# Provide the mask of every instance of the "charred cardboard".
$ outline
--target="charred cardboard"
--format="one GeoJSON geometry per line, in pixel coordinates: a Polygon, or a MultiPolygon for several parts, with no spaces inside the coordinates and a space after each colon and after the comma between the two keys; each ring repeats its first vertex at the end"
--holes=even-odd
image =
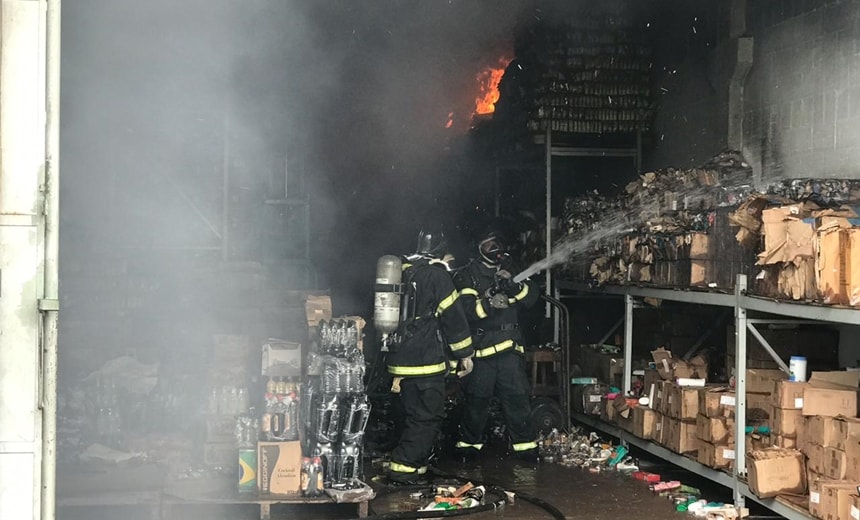
{"type": "Polygon", "coordinates": [[[701,355],[695,356],[688,361],[673,358],[672,352],[662,347],[651,352],[656,368],[660,376],[665,380],[673,381],[677,378],[702,379],[707,379],[708,365],[707,360],[701,355]]]}
{"type": "Polygon", "coordinates": [[[781,494],[803,494],[806,490],[806,474],[803,456],[799,451],[780,448],[770,448],[762,450],[755,450],[748,453],[747,460],[749,487],[760,498],[774,497],[781,494]]]}
{"type": "Polygon", "coordinates": [[[802,410],[791,410],[779,408],[774,408],[771,420],[771,428],[774,433],[785,437],[796,438],[803,424],[802,410]]]}
{"type": "Polygon", "coordinates": [[[685,421],[690,421],[695,420],[698,414],[698,389],[673,385],[670,396],[669,411],[668,415],[673,418],[685,421]]]}
{"type": "Polygon", "coordinates": [[[759,256],[758,265],[768,265],[794,261],[798,257],[814,257],[814,220],[805,218],[810,215],[803,204],[799,203],[780,207],[767,209],[762,212],[762,232],[765,238],[764,250],[759,256]]]}
{"type": "Polygon", "coordinates": [[[696,436],[696,423],[683,422],[676,419],[668,418],[668,425],[664,422],[665,431],[664,436],[668,434],[668,439],[663,438],[667,448],[681,454],[694,452],[698,449],[699,441],[696,436]]]}
{"type": "Polygon", "coordinates": [[[822,446],[829,445],[833,435],[832,432],[834,420],[832,417],[819,416],[804,417],[803,427],[798,437],[802,452],[807,453],[807,446],[814,445],[822,446]]]}
{"type": "Polygon", "coordinates": [[[697,416],[696,428],[697,432],[697,438],[706,442],[714,444],[730,445],[734,445],[734,420],[724,417],[707,417],[701,414],[697,416]]]}
{"type": "Polygon", "coordinates": [[[860,372],[852,371],[833,371],[831,372],[813,372],[808,384],[804,389],[803,404],[803,416],[857,417],[857,403],[858,381],[860,381],[860,372]]]}
{"type": "Polygon", "coordinates": [[[634,435],[643,439],[654,439],[657,434],[657,425],[660,420],[659,414],[650,408],[642,406],[633,408],[632,420],[633,424],[631,433],[634,435]]]}

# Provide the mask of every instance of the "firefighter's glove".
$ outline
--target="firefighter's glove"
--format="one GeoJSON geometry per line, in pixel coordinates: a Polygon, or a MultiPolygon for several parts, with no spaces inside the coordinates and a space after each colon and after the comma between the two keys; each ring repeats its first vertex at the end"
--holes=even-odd
{"type": "Polygon", "coordinates": [[[474,367],[472,356],[467,357],[459,360],[459,366],[460,370],[457,372],[457,377],[462,378],[471,373],[474,367]]]}
{"type": "Polygon", "coordinates": [[[491,308],[498,309],[505,309],[509,307],[508,296],[502,292],[493,294],[489,298],[489,303],[491,308]]]}
{"type": "Polygon", "coordinates": [[[509,272],[502,270],[498,272],[498,286],[500,290],[510,297],[514,297],[522,291],[524,286],[523,282],[514,282],[509,272]]]}

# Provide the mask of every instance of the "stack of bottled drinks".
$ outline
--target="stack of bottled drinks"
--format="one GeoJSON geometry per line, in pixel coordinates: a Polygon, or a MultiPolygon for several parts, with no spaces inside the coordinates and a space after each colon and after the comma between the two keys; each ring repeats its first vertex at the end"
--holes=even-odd
{"type": "MultiPolygon", "coordinates": [[[[326,488],[347,489],[362,487],[362,454],[363,436],[369,415],[370,407],[364,384],[365,366],[364,356],[359,347],[359,328],[353,320],[337,319],[329,322],[321,321],[313,351],[310,355],[309,379],[304,386],[303,409],[310,419],[306,438],[306,453],[311,453],[310,468],[317,460],[321,468],[322,479],[326,488]]],[[[308,481],[314,480],[309,474],[308,481]]]]}

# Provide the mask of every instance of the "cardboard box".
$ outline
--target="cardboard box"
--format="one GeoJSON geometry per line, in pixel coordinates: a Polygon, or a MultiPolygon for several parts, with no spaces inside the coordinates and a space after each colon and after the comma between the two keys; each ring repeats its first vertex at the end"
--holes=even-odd
{"type": "Polygon", "coordinates": [[[300,343],[271,339],[266,343],[262,345],[262,375],[270,377],[301,377],[302,373],[302,349],[300,343]]]}
{"type": "Polygon", "coordinates": [[[725,386],[699,388],[699,413],[709,417],[734,417],[735,403],[736,402],[735,393],[731,391],[725,386]]]}
{"type": "Polygon", "coordinates": [[[771,448],[763,450],[754,450],[747,455],[748,483],[752,492],[761,498],[775,497],[780,494],[803,494],[806,490],[806,471],[804,465],[803,454],[796,450],[790,450],[779,448],[771,448]]]}
{"type": "Polygon", "coordinates": [[[664,434],[668,434],[668,440],[665,446],[674,452],[682,454],[695,452],[698,448],[699,441],[696,437],[696,423],[691,423],[683,422],[673,418],[668,418],[668,428],[664,434]]]}
{"type": "Polygon", "coordinates": [[[819,296],[824,303],[857,306],[860,302],[860,228],[842,228],[832,227],[817,234],[816,281],[819,296]]]}
{"type": "Polygon", "coordinates": [[[827,478],[835,480],[840,480],[845,479],[847,467],[847,460],[846,453],[842,450],[837,449],[833,447],[826,447],[824,450],[826,464],[824,474],[827,478]]]}
{"type": "Polygon", "coordinates": [[[803,417],[800,409],[789,410],[778,408],[773,408],[773,416],[771,420],[771,429],[776,434],[785,437],[796,438],[800,429],[803,427],[803,417]]]}
{"type": "Polygon", "coordinates": [[[860,480],[860,434],[852,434],[846,442],[845,450],[846,456],[846,478],[852,480],[860,480]]]}
{"type": "Polygon", "coordinates": [[[697,458],[698,462],[706,466],[716,469],[729,469],[733,467],[736,454],[735,450],[733,446],[717,445],[705,442],[700,442],[698,447],[697,458]]]}
{"type": "Polygon", "coordinates": [[[673,381],[677,378],[707,379],[708,369],[707,359],[700,355],[695,356],[687,361],[675,358],[673,358],[672,352],[661,347],[651,352],[657,370],[659,374],[664,380],[673,381]]]}
{"type": "Polygon", "coordinates": [[[829,444],[833,436],[832,432],[834,419],[830,417],[819,416],[805,417],[802,430],[798,438],[801,445],[802,451],[807,444],[814,444],[824,446],[829,444]]]}
{"type": "Polygon", "coordinates": [[[622,386],[622,381],[624,370],[624,359],[622,354],[612,354],[602,351],[599,345],[582,345],[579,350],[579,359],[580,367],[584,376],[596,377],[600,382],[618,387],[622,386]]]}
{"type": "Polygon", "coordinates": [[[272,495],[296,495],[300,493],[301,483],[300,484],[302,454],[300,441],[292,441],[288,442],[258,442],[258,459],[257,478],[259,494],[272,495]]]}
{"type": "Polygon", "coordinates": [[[640,406],[633,408],[632,422],[633,422],[631,433],[636,436],[645,439],[653,439],[656,433],[656,425],[659,418],[657,412],[647,407],[640,406]]]}
{"type": "Polygon", "coordinates": [[[707,417],[701,414],[697,416],[697,438],[709,443],[716,444],[734,445],[734,420],[724,417],[707,417]]]}
{"type": "Polygon", "coordinates": [[[827,472],[827,468],[829,461],[827,458],[827,448],[816,444],[808,444],[804,446],[803,452],[807,458],[807,466],[809,470],[821,475],[825,475],[827,472]]]}
{"type": "Polygon", "coordinates": [[[668,427],[667,422],[669,419],[664,416],[658,412],[655,419],[655,430],[652,439],[657,443],[665,446],[667,439],[666,431],[668,427]]]}
{"type": "Polygon", "coordinates": [[[762,226],[761,231],[765,239],[765,251],[759,254],[758,265],[765,265],[792,262],[797,258],[812,258],[814,254],[813,244],[815,235],[814,223],[811,219],[805,220],[809,215],[803,204],[799,203],[776,208],[765,209],[762,213],[762,226]]]}
{"type": "Polygon", "coordinates": [[[785,381],[777,381],[775,384],[775,389],[772,403],[774,407],[789,410],[801,410],[803,407],[803,393],[806,383],[785,381]]]}
{"type": "Polygon", "coordinates": [[[671,394],[671,400],[668,414],[670,417],[685,421],[696,420],[698,413],[698,389],[694,388],[675,386],[671,394]]]}
{"type": "Polygon", "coordinates": [[[746,393],[769,394],[774,393],[776,381],[785,380],[789,377],[783,370],[760,369],[748,369],[746,375],[746,393]]]}
{"type": "Polygon", "coordinates": [[[824,416],[835,417],[841,415],[847,417],[857,417],[857,385],[860,372],[852,371],[835,371],[831,372],[813,372],[804,390],[803,405],[803,416],[824,416]]]}
{"type": "Polygon", "coordinates": [[[846,520],[851,518],[851,495],[856,493],[857,482],[818,480],[810,485],[809,502],[809,510],[812,515],[823,520],[846,520]]]}
{"type": "Polygon", "coordinates": [[[843,417],[839,417],[834,419],[831,424],[829,440],[827,445],[841,450],[845,450],[850,436],[855,435],[860,435],[860,419],[843,417]]]}
{"type": "Polygon", "coordinates": [[[309,327],[314,327],[318,326],[320,321],[324,320],[329,322],[332,318],[332,306],[331,297],[327,295],[308,295],[305,304],[307,323],[309,327]]]}

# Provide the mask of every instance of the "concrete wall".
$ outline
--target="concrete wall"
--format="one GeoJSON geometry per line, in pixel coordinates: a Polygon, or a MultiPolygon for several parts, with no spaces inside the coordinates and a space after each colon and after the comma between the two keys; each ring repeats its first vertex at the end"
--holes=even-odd
{"type": "Polygon", "coordinates": [[[860,172],[860,3],[852,1],[817,0],[801,2],[768,0],[748,2],[748,29],[755,39],[755,58],[746,89],[744,140],[748,157],[760,166],[763,180],[788,177],[856,177],[860,172]]]}
{"type": "MultiPolygon", "coordinates": [[[[801,177],[857,177],[860,173],[860,3],[853,1],[819,0],[748,0],[745,4],[746,16],[739,32],[754,39],[754,62],[744,84],[743,101],[743,150],[760,180],[801,177]]],[[[656,36],[657,62],[661,62],[655,80],[659,106],[654,129],[654,147],[646,153],[645,167],[681,166],[700,162],[727,146],[728,90],[736,48],[729,35],[728,10],[710,10],[693,2],[688,5],[672,5],[674,23],[669,31],[656,36]],[[675,49],[692,26],[690,20],[696,13],[719,18],[706,41],[685,41],[690,51],[682,56],[675,49]]]]}

